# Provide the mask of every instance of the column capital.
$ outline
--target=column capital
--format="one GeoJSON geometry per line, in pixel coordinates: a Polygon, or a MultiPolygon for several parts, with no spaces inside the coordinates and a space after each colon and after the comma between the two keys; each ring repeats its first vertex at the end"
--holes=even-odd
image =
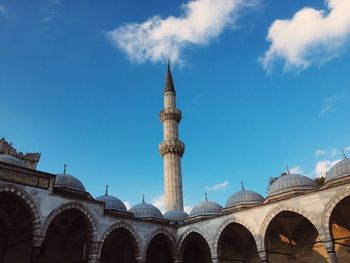
{"type": "Polygon", "coordinates": [[[179,123],[181,121],[182,115],[181,111],[179,109],[175,108],[166,108],[162,110],[161,110],[159,115],[160,117],[160,121],[163,122],[166,120],[174,120],[179,123]]]}
{"type": "Polygon", "coordinates": [[[159,150],[162,157],[167,154],[169,153],[173,153],[177,154],[182,157],[184,153],[185,149],[185,147],[184,143],[178,140],[168,140],[161,142],[159,145],[159,150]]]}

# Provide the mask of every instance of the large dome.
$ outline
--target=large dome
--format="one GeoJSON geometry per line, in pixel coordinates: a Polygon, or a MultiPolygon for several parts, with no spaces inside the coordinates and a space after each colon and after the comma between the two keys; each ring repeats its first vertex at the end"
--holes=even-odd
{"type": "Polygon", "coordinates": [[[243,189],[242,190],[237,192],[232,195],[231,196],[226,203],[226,208],[229,207],[233,207],[241,205],[256,205],[260,204],[264,202],[264,197],[257,193],[256,192],[243,189]]]}
{"type": "Polygon", "coordinates": [[[164,214],[164,218],[172,222],[183,222],[187,219],[189,215],[185,212],[181,210],[173,210],[169,211],[164,214]]]}
{"type": "Polygon", "coordinates": [[[111,196],[106,193],[105,195],[94,198],[98,201],[104,202],[105,204],[105,208],[106,210],[110,210],[127,211],[127,209],[124,203],[119,199],[113,196],[111,196]]]}
{"type": "Polygon", "coordinates": [[[196,205],[191,211],[189,217],[202,216],[213,216],[218,215],[221,211],[223,207],[217,203],[210,201],[206,200],[196,205]]]}
{"type": "Polygon", "coordinates": [[[61,174],[57,174],[56,177],[54,187],[57,188],[66,188],[85,192],[85,188],[81,181],[73,176],[72,176],[65,173],[61,174]]]}
{"type": "Polygon", "coordinates": [[[348,176],[350,176],[350,159],[344,156],[344,159],[334,165],[327,173],[325,177],[325,182],[326,182],[343,177],[348,176]]]}
{"type": "Polygon", "coordinates": [[[276,180],[270,187],[268,195],[269,197],[275,195],[285,193],[291,191],[300,191],[313,190],[318,188],[318,186],[316,182],[310,178],[303,175],[297,174],[292,174],[288,173],[284,175],[283,175],[276,180]]]}
{"type": "Polygon", "coordinates": [[[164,218],[160,210],[156,207],[151,204],[145,203],[143,200],[143,202],[134,206],[129,209],[129,212],[133,213],[135,217],[140,218],[153,218],[162,219],[164,218]]]}
{"type": "Polygon", "coordinates": [[[28,168],[27,164],[22,160],[16,157],[6,154],[0,154],[0,161],[6,163],[21,167],[26,168],[28,168]]]}

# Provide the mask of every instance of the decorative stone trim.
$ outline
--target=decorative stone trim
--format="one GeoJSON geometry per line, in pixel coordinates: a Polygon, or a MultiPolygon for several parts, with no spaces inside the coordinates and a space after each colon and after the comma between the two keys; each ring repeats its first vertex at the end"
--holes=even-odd
{"type": "Polygon", "coordinates": [[[324,232],[322,228],[311,214],[304,210],[290,206],[283,205],[279,205],[269,212],[269,213],[265,218],[261,226],[259,235],[260,237],[260,250],[265,250],[265,241],[264,243],[267,228],[273,219],[281,212],[285,211],[294,212],[306,218],[315,228],[317,230],[321,240],[324,240],[325,238],[324,232]]]}
{"type": "Polygon", "coordinates": [[[337,204],[345,198],[350,196],[350,189],[346,189],[346,190],[338,194],[331,199],[327,205],[324,211],[322,218],[322,223],[325,234],[327,240],[330,240],[332,236],[330,230],[330,218],[333,211],[337,204]]]}
{"type": "Polygon", "coordinates": [[[178,155],[182,157],[184,153],[185,149],[185,147],[184,143],[178,140],[166,140],[168,141],[164,141],[159,144],[159,150],[162,157],[169,153],[173,153],[178,155]]]}
{"type": "Polygon", "coordinates": [[[178,122],[179,123],[181,121],[182,115],[181,111],[176,108],[166,108],[162,110],[161,110],[159,115],[160,117],[160,121],[163,122],[166,120],[174,120],[178,122]]]}
{"type": "Polygon", "coordinates": [[[71,209],[80,211],[83,215],[88,223],[90,227],[90,242],[97,242],[97,228],[96,226],[97,224],[95,219],[90,211],[80,203],[76,202],[72,202],[61,205],[60,207],[59,207],[53,210],[46,219],[42,227],[41,234],[42,236],[46,237],[46,234],[49,227],[53,220],[63,212],[71,209]]]}
{"type": "Polygon", "coordinates": [[[0,186],[0,193],[5,192],[9,192],[14,194],[21,198],[24,201],[27,206],[29,213],[30,213],[33,226],[33,231],[34,241],[35,243],[35,237],[36,237],[40,236],[41,220],[40,212],[39,211],[38,206],[35,202],[27,193],[13,185],[3,185],[5,186],[0,186]]]}
{"type": "Polygon", "coordinates": [[[128,231],[133,238],[136,253],[135,253],[137,258],[143,257],[142,256],[142,250],[143,246],[142,241],[141,239],[132,225],[126,222],[122,221],[115,223],[108,228],[103,234],[101,240],[101,245],[99,248],[98,254],[98,258],[102,257],[101,256],[102,248],[105,241],[110,234],[117,229],[122,228],[128,231]]]}
{"type": "Polygon", "coordinates": [[[179,254],[178,255],[181,262],[183,258],[183,253],[184,247],[183,249],[183,244],[186,239],[190,234],[195,233],[201,236],[206,242],[208,246],[210,251],[211,257],[212,259],[215,252],[213,248],[212,243],[209,238],[207,234],[202,231],[197,227],[189,227],[181,236],[178,242],[177,248],[178,247],[179,254]]]}
{"type": "Polygon", "coordinates": [[[178,261],[178,255],[177,250],[176,241],[172,235],[165,229],[158,229],[152,233],[147,239],[145,243],[145,244],[143,255],[143,259],[145,263],[146,262],[146,258],[148,247],[152,240],[158,235],[165,235],[168,239],[172,253],[173,257],[173,261],[176,262],[178,261]]]}
{"type": "Polygon", "coordinates": [[[235,218],[229,218],[224,221],[221,224],[218,228],[215,234],[213,241],[213,247],[214,249],[213,254],[213,258],[217,258],[219,243],[220,235],[221,237],[222,233],[228,225],[233,224],[238,224],[242,226],[248,230],[253,237],[255,241],[257,248],[258,251],[259,249],[258,244],[260,244],[260,240],[258,234],[259,233],[255,234],[252,227],[250,225],[243,221],[235,218]]]}

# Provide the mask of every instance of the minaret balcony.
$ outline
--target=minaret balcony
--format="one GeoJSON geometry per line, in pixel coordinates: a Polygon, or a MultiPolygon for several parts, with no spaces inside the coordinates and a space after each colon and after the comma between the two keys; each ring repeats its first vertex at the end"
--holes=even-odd
{"type": "Polygon", "coordinates": [[[172,153],[177,154],[182,157],[184,153],[185,149],[185,145],[182,141],[176,140],[168,140],[161,142],[159,145],[159,150],[162,157],[165,155],[169,153],[172,153]]]}
{"type": "Polygon", "coordinates": [[[182,115],[181,111],[176,108],[166,108],[162,110],[161,110],[160,114],[160,118],[161,122],[164,122],[166,120],[174,120],[178,122],[179,123],[181,121],[182,115]]]}

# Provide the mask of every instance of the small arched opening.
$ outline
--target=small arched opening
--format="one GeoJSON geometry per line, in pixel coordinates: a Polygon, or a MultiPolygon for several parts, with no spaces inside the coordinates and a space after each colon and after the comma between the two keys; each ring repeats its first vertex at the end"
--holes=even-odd
{"type": "Polygon", "coordinates": [[[193,233],[188,234],[182,244],[182,246],[180,249],[182,257],[184,263],[209,263],[212,261],[211,258],[211,254],[209,246],[205,239],[199,234],[195,232],[191,232],[193,233]]]}
{"type": "Polygon", "coordinates": [[[265,236],[265,248],[266,248],[270,263],[287,262],[313,262],[326,263],[328,256],[327,252],[321,240],[318,232],[314,225],[305,217],[297,213],[289,211],[282,211],[272,219],[267,228],[265,236]]]}
{"type": "Polygon", "coordinates": [[[149,244],[147,248],[146,257],[146,263],[173,263],[174,261],[174,254],[172,251],[171,241],[165,234],[161,233],[160,233],[155,236],[152,239],[149,244]]]}
{"type": "Polygon", "coordinates": [[[217,250],[218,260],[220,263],[239,262],[252,263],[256,263],[261,262],[258,253],[256,244],[253,236],[247,228],[240,224],[236,223],[231,223],[225,227],[220,236],[218,241],[217,250]]]}
{"type": "Polygon", "coordinates": [[[88,262],[90,239],[92,228],[89,221],[81,211],[77,209],[69,209],[64,211],[55,217],[50,224],[47,230],[45,239],[42,250],[41,262],[69,263],[78,262],[88,262]]]}
{"type": "Polygon", "coordinates": [[[1,192],[0,195],[0,262],[6,263],[21,262],[29,262],[31,257],[33,236],[33,214],[26,202],[19,196],[11,192],[1,192]]]}

